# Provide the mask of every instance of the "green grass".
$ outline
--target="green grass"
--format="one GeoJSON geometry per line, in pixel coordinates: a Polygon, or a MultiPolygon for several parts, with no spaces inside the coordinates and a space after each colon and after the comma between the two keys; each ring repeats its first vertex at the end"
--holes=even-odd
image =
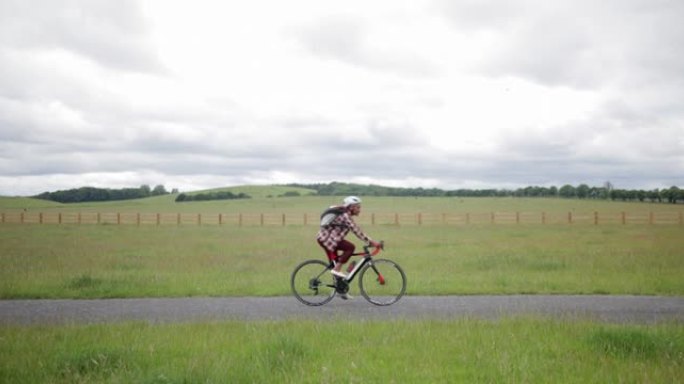
{"type": "Polygon", "coordinates": [[[49,209],[58,208],[63,206],[63,204],[55,202],[44,200],[22,197],[8,197],[0,196],[0,211],[7,211],[29,209],[49,209]]]}
{"type": "Polygon", "coordinates": [[[264,382],[303,383],[424,383],[428,382],[481,383],[519,383],[523,382],[578,383],[642,382],[665,383],[681,382],[684,377],[684,327],[680,324],[641,326],[558,321],[541,318],[508,318],[496,321],[472,320],[439,321],[315,322],[306,321],[148,325],[143,323],[76,326],[0,327],[0,382],[13,383],[241,383],[264,382]]]}
{"type": "MultiPolygon", "coordinates": [[[[289,295],[289,274],[297,263],[309,258],[322,258],[322,252],[314,241],[317,216],[324,207],[338,202],[339,197],[274,197],[296,189],[287,187],[238,187],[231,191],[249,193],[257,197],[245,200],[175,203],[172,196],[106,203],[60,204],[24,198],[0,198],[0,211],[15,214],[25,204],[28,212],[64,213],[65,222],[75,223],[73,213],[128,212],[129,217],[134,212],[187,213],[182,225],[166,223],[158,226],[148,221],[140,226],[133,224],[56,224],[55,218],[48,224],[28,224],[0,223],[0,298],[63,298],[256,295],[289,295]],[[295,215],[309,214],[309,224],[279,221],[259,226],[258,213],[295,215]],[[226,214],[226,223],[220,226],[207,220],[200,226],[190,213],[211,215],[226,214]],[[251,214],[252,222],[239,227],[233,220],[238,213],[251,214]]],[[[408,276],[408,295],[547,293],[684,295],[684,226],[675,223],[658,225],[617,223],[594,225],[591,220],[575,224],[489,224],[487,217],[493,212],[548,213],[549,217],[563,217],[573,211],[578,217],[594,212],[642,214],[652,212],[679,214],[684,209],[683,205],[554,199],[481,198],[418,198],[364,197],[364,211],[358,220],[372,238],[386,240],[388,247],[383,255],[401,264],[408,276]],[[432,222],[421,225],[390,225],[396,212],[406,221],[415,220],[415,214],[460,214],[473,213],[473,224],[432,222]],[[484,224],[475,224],[477,215],[485,217],[484,224]],[[377,214],[378,220],[373,226],[370,217],[377,214]]]]}
{"type": "MultiPolygon", "coordinates": [[[[254,227],[185,226],[45,225],[5,225],[0,232],[0,298],[62,298],[205,296],[252,296],[289,295],[289,276],[295,265],[306,259],[324,257],[315,240],[316,226],[254,227]]],[[[440,226],[420,227],[372,226],[365,229],[374,238],[387,240],[387,249],[380,255],[398,262],[407,273],[409,295],[546,293],[680,295],[684,294],[684,237],[680,226],[586,226],[539,225],[535,226],[440,226]]]]}

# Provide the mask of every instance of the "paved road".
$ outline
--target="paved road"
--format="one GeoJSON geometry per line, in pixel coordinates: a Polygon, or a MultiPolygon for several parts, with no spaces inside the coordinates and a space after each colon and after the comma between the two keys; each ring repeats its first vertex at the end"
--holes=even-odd
{"type": "Polygon", "coordinates": [[[365,320],[427,319],[449,319],[468,318],[495,319],[503,316],[528,315],[538,315],[580,320],[586,319],[608,322],[649,324],[669,321],[684,322],[684,297],[622,296],[583,295],[577,296],[534,295],[514,295],[510,296],[409,296],[388,307],[377,307],[358,297],[348,302],[337,298],[323,307],[308,307],[289,297],[195,298],[157,298],[89,300],[12,300],[0,301],[0,325],[15,324],[74,324],[137,321],[156,323],[235,320],[338,319],[365,320]]]}

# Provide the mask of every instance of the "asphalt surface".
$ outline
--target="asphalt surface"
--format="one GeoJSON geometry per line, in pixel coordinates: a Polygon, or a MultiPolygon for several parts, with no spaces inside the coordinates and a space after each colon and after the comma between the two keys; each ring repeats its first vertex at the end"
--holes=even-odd
{"type": "Polygon", "coordinates": [[[651,324],[661,322],[684,322],[684,297],[628,296],[580,295],[575,296],[547,295],[513,295],[509,296],[406,296],[392,306],[379,307],[369,303],[359,296],[348,302],[337,298],[322,307],[307,307],[292,297],[170,298],[114,299],[90,300],[0,300],[0,325],[79,324],[122,322],[130,321],[156,323],[222,321],[232,320],[247,321],[290,320],[325,320],[329,319],[374,320],[458,319],[462,318],[481,319],[494,319],[511,316],[539,316],[575,320],[590,320],[615,323],[651,324]]]}

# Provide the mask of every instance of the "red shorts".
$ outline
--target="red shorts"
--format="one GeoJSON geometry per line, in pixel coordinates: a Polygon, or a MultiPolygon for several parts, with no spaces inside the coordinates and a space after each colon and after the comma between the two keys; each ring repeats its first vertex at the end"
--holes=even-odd
{"type": "Polygon", "coordinates": [[[319,243],[326,253],[326,255],[330,261],[335,261],[339,262],[343,264],[347,262],[355,250],[355,245],[348,241],[343,239],[339,242],[335,251],[330,251],[326,248],[319,242],[319,243]]]}

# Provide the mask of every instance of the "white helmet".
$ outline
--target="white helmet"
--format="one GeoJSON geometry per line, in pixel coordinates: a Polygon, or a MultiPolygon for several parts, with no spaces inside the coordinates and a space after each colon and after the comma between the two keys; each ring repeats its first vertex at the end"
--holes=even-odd
{"type": "Polygon", "coordinates": [[[344,197],[343,203],[344,201],[344,206],[347,207],[352,205],[361,204],[361,200],[359,197],[355,196],[349,196],[345,198],[344,197]]]}

